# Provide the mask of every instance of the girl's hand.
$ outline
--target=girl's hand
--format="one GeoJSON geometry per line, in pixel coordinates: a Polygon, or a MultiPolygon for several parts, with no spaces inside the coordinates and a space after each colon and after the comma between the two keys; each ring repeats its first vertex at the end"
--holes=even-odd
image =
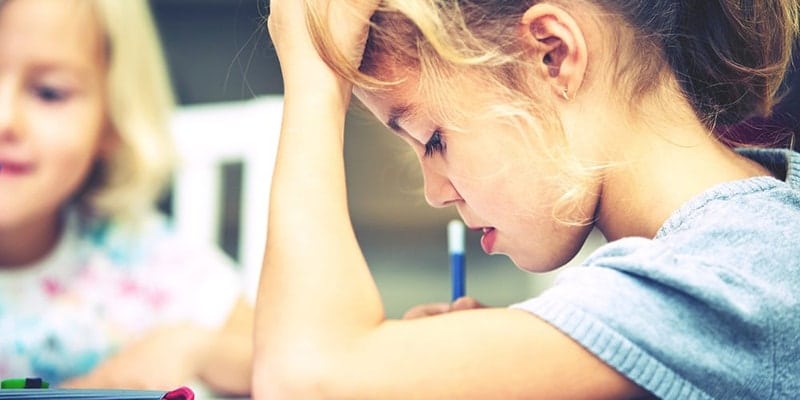
{"type": "Polygon", "coordinates": [[[64,382],[60,387],[71,388],[118,388],[148,390],[171,390],[189,383],[194,380],[204,359],[204,351],[213,337],[212,333],[193,326],[180,325],[157,328],[138,341],[121,350],[116,354],[100,364],[88,374],[64,382]]]}
{"type": "MultiPolygon", "coordinates": [[[[302,66],[322,61],[314,47],[306,22],[306,7],[310,8],[308,12],[321,18],[324,30],[329,34],[339,51],[349,59],[353,68],[359,65],[362,56],[369,27],[369,20],[380,0],[271,0],[270,5],[270,12],[267,23],[269,32],[278,55],[285,79],[295,71],[303,70],[302,66]]],[[[301,78],[305,74],[297,73],[301,78]]]]}
{"type": "Polygon", "coordinates": [[[403,315],[403,319],[413,319],[433,316],[450,312],[472,309],[485,308],[487,307],[473,298],[469,297],[461,297],[451,303],[433,303],[418,305],[411,308],[403,315]]]}

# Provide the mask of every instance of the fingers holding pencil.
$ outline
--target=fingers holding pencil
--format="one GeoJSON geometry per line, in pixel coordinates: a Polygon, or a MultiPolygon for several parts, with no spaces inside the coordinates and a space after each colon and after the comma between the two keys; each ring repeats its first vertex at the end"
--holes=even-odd
{"type": "Polygon", "coordinates": [[[480,308],[486,307],[473,298],[466,295],[466,275],[465,242],[466,231],[465,226],[461,220],[451,220],[447,226],[448,251],[450,262],[450,272],[452,291],[450,303],[443,302],[422,304],[411,308],[403,315],[403,319],[413,319],[433,316],[450,312],[464,310],[480,308]]]}
{"type": "Polygon", "coordinates": [[[464,296],[450,303],[443,302],[439,303],[431,303],[418,305],[411,308],[403,315],[403,319],[413,319],[427,317],[458,311],[473,309],[485,308],[486,306],[469,296],[464,296]]]}

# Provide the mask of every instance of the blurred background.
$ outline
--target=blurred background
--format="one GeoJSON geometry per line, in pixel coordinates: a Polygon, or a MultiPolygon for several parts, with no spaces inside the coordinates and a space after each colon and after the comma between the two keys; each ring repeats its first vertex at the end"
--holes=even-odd
{"type": "MultiPolygon", "coordinates": [[[[214,187],[211,194],[171,194],[164,201],[163,208],[172,213],[187,213],[195,224],[201,206],[215,209],[211,218],[214,228],[206,234],[239,262],[254,288],[260,263],[262,237],[265,228],[266,194],[269,176],[263,171],[249,187],[247,175],[252,169],[253,160],[271,165],[279,121],[282,88],[280,72],[264,23],[267,10],[267,0],[150,0],[160,33],[180,106],[181,123],[177,124],[179,148],[189,160],[200,146],[206,150],[226,147],[234,141],[242,141],[249,155],[238,157],[234,149],[214,163],[216,184],[212,184],[188,161],[185,166],[187,173],[198,175],[195,186],[214,187]],[[249,196],[241,190],[259,192],[249,196]],[[250,229],[242,229],[243,224],[250,224],[250,229]],[[179,211],[188,207],[197,209],[179,211]]],[[[351,214],[357,235],[385,302],[388,316],[399,317],[408,308],[419,303],[449,300],[450,288],[446,233],[446,223],[457,216],[454,209],[434,210],[425,203],[421,190],[421,178],[416,160],[403,143],[362,110],[354,106],[348,116],[345,153],[351,214]]],[[[478,232],[469,232],[467,240],[467,293],[488,305],[503,306],[528,298],[548,285],[552,277],[548,274],[535,276],[519,270],[504,256],[487,256],[481,251],[478,232]]],[[[600,240],[595,234],[592,238],[592,248],[600,240]]],[[[195,233],[203,227],[190,227],[195,233]]]]}

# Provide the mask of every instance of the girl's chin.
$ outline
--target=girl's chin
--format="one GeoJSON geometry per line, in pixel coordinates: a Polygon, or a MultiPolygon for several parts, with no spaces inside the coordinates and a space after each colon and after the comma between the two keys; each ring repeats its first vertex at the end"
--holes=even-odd
{"type": "Polygon", "coordinates": [[[521,270],[532,273],[544,273],[552,271],[562,266],[562,263],[550,262],[545,258],[540,256],[523,256],[519,254],[509,253],[504,254],[521,270]]]}

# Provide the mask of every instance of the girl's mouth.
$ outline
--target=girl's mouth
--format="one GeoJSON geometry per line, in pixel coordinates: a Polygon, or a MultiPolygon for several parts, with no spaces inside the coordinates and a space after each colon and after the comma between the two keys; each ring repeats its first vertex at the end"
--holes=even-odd
{"type": "Polygon", "coordinates": [[[486,254],[491,254],[495,243],[497,234],[495,228],[487,227],[482,228],[483,234],[481,238],[481,246],[483,250],[486,254]]]}
{"type": "Polygon", "coordinates": [[[0,160],[0,177],[5,176],[14,176],[23,175],[28,173],[32,171],[32,165],[28,163],[24,163],[8,161],[4,161],[0,160]]]}

